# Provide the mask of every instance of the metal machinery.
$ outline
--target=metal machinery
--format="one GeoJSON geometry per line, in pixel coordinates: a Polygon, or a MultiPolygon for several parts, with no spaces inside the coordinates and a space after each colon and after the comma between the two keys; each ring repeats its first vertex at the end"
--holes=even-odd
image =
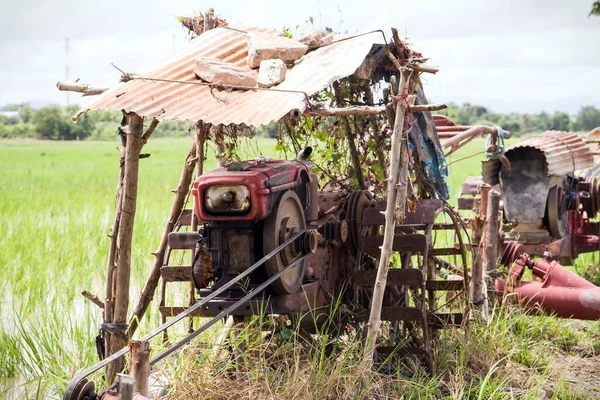
{"type": "MultiPolygon", "coordinates": [[[[340,334],[359,327],[368,319],[370,297],[383,238],[380,233],[384,224],[385,201],[375,201],[367,191],[339,192],[318,192],[316,178],[311,173],[311,163],[303,157],[292,161],[258,159],[230,164],[201,176],[193,183],[196,213],[204,223],[197,232],[172,232],[168,242],[175,248],[197,248],[191,276],[201,299],[187,309],[173,308],[170,315],[175,317],[139,340],[147,340],[187,316],[213,317],[189,336],[154,358],[150,364],[156,363],[228,315],[241,318],[262,313],[288,315],[292,323],[305,332],[314,333],[324,317],[333,318],[335,329],[329,334],[340,334]],[[344,308],[332,308],[333,299],[340,299],[344,308]]],[[[397,226],[393,249],[401,263],[389,272],[382,318],[388,328],[379,341],[376,354],[379,364],[409,355],[416,358],[427,368],[432,368],[432,344],[436,331],[445,327],[460,325],[466,320],[468,309],[466,273],[466,252],[460,223],[440,199],[420,200],[413,211],[408,213],[404,224],[397,226]],[[449,243],[447,237],[458,239],[449,243]]],[[[110,390],[95,395],[93,383],[85,378],[124,354],[124,349],[78,375],[68,388],[64,400],[110,397],[110,390]]]]}
{"type": "Polygon", "coordinates": [[[509,266],[524,252],[532,256],[550,255],[564,265],[572,265],[579,254],[599,251],[598,224],[592,221],[598,214],[600,199],[596,175],[593,171],[594,162],[592,153],[581,136],[568,132],[548,131],[528,138],[510,147],[502,158],[488,160],[483,163],[482,177],[469,177],[462,186],[458,204],[459,209],[472,209],[478,193],[478,187],[483,183],[489,184],[501,193],[503,208],[503,230],[502,234],[503,252],[502,264],[509,266]]]}
{"type": "MultiPolygon", "coordinates": [[[[334,336],[353,332],[361,336],[368,317],[383,238],[385,201],[374,199],[367,190],[339,190],[321,191],[309,160],[311,149],[307,148],[294,160],[270,160],[266,158],[231,163],[199,177],[193,182],[194,210],[182,210],[168,237],[168,244],[160,269],[162,292],[159,307],[164,323],[138,340],[145,342],[187,317],[208,317],[195,327],[191,324],[190,334],[150,360],[151,366],[168,356],[224,318],[232,316],[239,320],[253,315],[276,314],[285,316],[292,327],[308,334],[317,332],[334,336]],[[189,305],[167,305],[166,289],[175,282],[193,285],[189,305]],[[171,253],[177,250],[193,250],[192,265],[170,265],[171,253]],[[326,319],[330,328],[324,333],[320,327],[326,319]],[[193,214],[201,224],[195,227],[193,214]],[[186,226],[194,227],[188,231],[181,229],[186,226]]],[[[429,112],[414,112],[406,130],[411,146],[411,164],[420,190],[412,195],[404,222],[395,226],[393,245],[394,268],[389,271],[381,316],[383,331],[377,341],[376,362],[394,369],[399,357],[411,356],[432,372],[432,348],[438,329],[466,324],[469,314],[467,256],[463,222],[447,204],[446,163],[434,122],[429,112]]],[[[331,76],[346,76],[368,69],[367,82],[390,82],[392,67],[385,53],[392,46],[374,45],[372,40],[359,35],[314,51],[311,55],[320,74],[309,73],[310,59],[288,73],[290,83],[295,70],[298,82],[321,77],[324,63],[331,67],[331,76]],[[365,54],[349,62],[323,63],[355,52],[362,40],[365,54]],[[327,54],[339,50],[335,58],[327,54]]],[[[98,394],[88,376],[128,353],[125,347],[77,375],[66,390],[64,400],[107,398],[114,395],[110,388],[98,394]]],[[[491,133],[494,150],[501,128],[479,127],[460,136],[467,141],[484,133],[491,133]]],[[[242,48],[248,44],[246,35],[224,29],[209,34],[228,36],[242,48]]],[[[261,92],[234,90],[230,96],[247,96],[248,115],[256,117],[251,96],[262,96],[261,92]]],[[[196,86],[197,80],[192,73],[190,78],[195,90],[205,90],[204,104],[213,101],[212,89],[196,86]]],[[[414,99],[414,106],[428,104],[419,84],[414,99]]],[[[220,115],[230,115],[226,102],[220,101],[213,105],[220,115]]],[[[199,96],[195,92],[181,98],[194,99],[199,96]]],[[[290,96],[297,100],[299,91],[293,90],[290,96]]],[[[130,82],[123,85],[131,88],[140,82],[130,82]]],[[[181,65],[189,66],[189,58],[184,58],[181,65]]],[[[155,96],[149,95],[148,101],[156,102],[155,96]]],[[[108,95],[103,99],[112,102],[114,98],[108,95]]],[[[107,108],[100,100],[96,107],[107,108]]],[[[116,96],[121,102],[127,95],[116,96]]],[[[403,47],[403,57],[410,52],[403,47]]],[[[214,39],[207,44],[222,42],[214,39]]],[[[135,95],[135,105],[141,100],[135,95]]],[[[461,146],[454,142],[453,149],[461,146]]]]}

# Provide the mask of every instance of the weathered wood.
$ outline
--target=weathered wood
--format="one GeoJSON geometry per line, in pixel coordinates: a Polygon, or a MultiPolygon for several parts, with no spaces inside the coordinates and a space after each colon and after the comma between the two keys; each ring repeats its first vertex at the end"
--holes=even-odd
{"type": "Polygon", "coordinates": [[[87,299],[102,309],[104,309],[104,303],[95,295],[89,292],[84,290],[81,294],[87,299]]]}
{"type": "Polygon", "coordinates": [[[153,253],[155,258],[145,285],[140,296],[139,300],[134,309],[127,332],[127,337],[132,337],[138,326],[139,322],[153,298],[160,278],[160,270],[162,266],[168,241],[168,236],[177,222],[182,210],[191,185],[192,173],[195,167],[196,147],[194,143],[186,159],[179,183],[175,193],[175,197],[157,250],[153,253]]]}
{"type": "Polygon", "coordinates": [[[412,112],[429,112],[442,110],[447,108],[449,107],[445,104],[427,104],[423,105],[413,105],[411,106],[409,111],[412,112]]]}
{"type": "Polygon", "coordinates": [[[216,155],[217,163],[219,167],[223,166],[224,162],[225,152],[225,148],[223,131],[223,127],[222,123],[212,127],[211,130],[213,134],[213,137],[215,145],[215,151],[216,155]]]}
{"type": "Polygon", "coordinates": [[[488,195],[487,214],[487,223],[485,233],[485,268],[488,273],[497,269],[499,242],[499,211],[500,193],[494,190],[490,190],[488,195]]]}
{"type": "Polygon", "coordinates": [[[123,374],[119,374],[119,395],[118,400],[133,400],[134,388],[135,382],[133,378],[127,375],[123,374]]]}
{"type": "Polygon", "coordinates": [[[471,220],[472,236],[472,245],[471,249],[472,255],[472,265],[471,296],[476,314],[476,316],[487,322],[487,309],[486,288],[484,283],[483,262],[483,244],[482,239],[486,224],[487,204],[487,198],[490,187],[484,184],[480,186],[481,194],[481,198],[486,200],[480,203],[480,208],[477,215],[471,220]]]}
{"type": "MultiPolygon", "coordinates": [[[[349,148],[354,166],[357,179],[360,188],[364,190],[367,187],[366,184],[361,166],[360,159],[354,138],[354,136],[351,129],[349,120],[347,116],[340,116],[343,123],[347,141],[348,141],[349,148]]],[[[333,85],[336,102],[338,106],[342,106],[344,101],[343,96],[340,89],[339,82],[335,81],[333,85]]]]}
{"type": "MultiPolygon", "coordinates": [[[[128,113],[127,118],[127,124],[123,130],[126,135],[126,139],[123,188],[120,224],[117,234],[116,251],[116,269],[114,275],[115,282],[114,297],[113,326],[117,327],[126,326],[129,303],[132,240],[136,209],[139,166],[139,157],[142,146],[143,119],[135,113],[128,113]]],[[[110,349],[111,354],[121,350],[127,343],[124,328],[122,334],[111,334],[110,349]]],[[[117,373],[123,369],[123,358],[108,365],[107,370],[107,381],[112,383],[117,373]]]]}
{"type": "MultiPolygon", "coordinates": [[[[115,217],[111,228],[110,243],[107,265],[107,272],[106,279],[104,308],[103,319],[104,324],[109,324],[113,322],[114,304],[113,298],[115,279],[116,257],[117,239],[117,234],[120,225],[122,201],[124,172],[124,163],[120,162],[120,166],[119,179],[117,185],[115,207],[115,217]]],[[[105,357],[111,356],[111,340],[112,336],[107,332],[103,333],[105,345],[105,357]]],[[[124,161],[124,149],[120,149],[120,159],[124,161]]]]}
{"type": "Polygon", "coordinates": [[[386,112],[386,106],[349,106],[351,107],[339,108],[335,108],[311,109],[309,114],[315,114],[321,116],[342,116],[361,115],[365,115],[369,116],[382,114],[386,112]]]}
{"type": "Polygon", "coordinates": [[[108,90],[108,88],[100,87],[82,83],[69,81],[59,81],[55,84],[60,91],[67,91],[74,92],[83,93],[83,96],[87,96],[98,95],[103,93],[108,90]]]}
{"type": "Polygon", "coordinates": [[[148,341],[130,340],[128,344],[129,349],[130,371],[131,376],[134,380],[134,392],[138,393],[144,396],[148,396],[149,392],[148,384],[148,380],[150,373],[150,365],[149,361],[150,353],[150,347],[148,341]]]}
{"type": "Polygon", "coordinates": [[[428,73],[435,74],[439,72],[439,68],[429,66],[420,64],[413,63],[409,63],[408,65],[407,63],[407,67],[419,72],[423,72],[428,73]]]}
{"type": "Polygon", "coordinates": [[[156,128],[159,122],[159,120],[155,118],[154,117],[151,123],[142,137],[142,145],[145,145],[156,128]]]}
{"type": "MultiPolygon", "coordinates": [[[[391,140],[392,144],[390,166],[388,177],[386,210],[385,215],[384,238],[376,280],[374,286],[366,340],[363,357],[363,370],[370,371],[373,363],[373,353],[375,349],[377,333],[381,325],[381,313],[394,237],[395,224],[396,186],[399,180],[400,171],[401,145],[404,128],[405,113],[406,103],[400,100],[396,106],[395,121],[391,140]]],[[[411,71],[405,68],[400,68],[400,76],[399,93],[404,93],[409,84],[411,71]]]]}

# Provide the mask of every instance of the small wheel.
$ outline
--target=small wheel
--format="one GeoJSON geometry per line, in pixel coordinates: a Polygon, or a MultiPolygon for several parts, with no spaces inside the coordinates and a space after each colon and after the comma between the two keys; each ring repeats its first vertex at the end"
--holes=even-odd
{"type": "MultiPolygon", "coordinates": [[[[265,255],[276,248],[298,232],[306,230],[306,224],[305,217],[302,206],[298,197],[293,191],[288,191],[283,193],[276,203],[270,216],[264,221],[263,240],[263,249],[265,255]]],[[[305,265],[304,260],[301,264],[293,268],[285,273],[272,284],[273,289],[278,293],[283,294],[292,294],[298,291],[303,281],[305,265]]],[[[299,247],[294,244],[290,244],[287,248],[281,251],[274,257],[265,262],[266,273],[270,277],[276,274],[285,268],[300,255],[299,247]]]]}

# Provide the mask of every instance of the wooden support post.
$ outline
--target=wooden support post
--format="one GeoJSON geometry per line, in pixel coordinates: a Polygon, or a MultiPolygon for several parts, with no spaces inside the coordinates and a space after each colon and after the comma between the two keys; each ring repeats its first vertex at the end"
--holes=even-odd
{"type": "Polygon", "coordinates": [[[472,265],[471,296],[476,314],[480,318],[485,321],[488,321],[487,308],[487,291],[484,283],[483,262],[483,243],[482,239],[484,232],[486,223],[487,205],[488,194],[490,190],[490,186],[486,184],[480,185],[481,201],[478,213],[471,219],[472,237],[472,265]]]}
{"type": "Polygon", "coordinates": [[[223,166],[224,162],[225,148],[223,132],[223,127],[221,123],[217,125],[212,127],[213,132],[213,136],[215,144],[215,151],[217,160],[217,164],[219,167],[223,166]]]}
{"type": "MultiPolygon", "coordinates": [[[[360,188],[364,190],[367,186],[364,178],[359,156],[355,141],[352,132],[349,121],[348,116],[341,116],[342,121],[344,125],[345,130],[351,156],[354,166],[358,183],[360,188]]],[[[335,81],[333,85],[336,102],[339,107],[343,106],[343,95],[340,89],[339,82],[335,81]]]]}
{"type": "Polygon", "coordinates": [[[162,266],[168,241],[168,234],[173,231],[173,228],[177,222],[182,211],[186,197],[189,192],[193,171],[196,164],[196,145],[194,143],[186,159],[177,189],[175,191],[175,197],[158,248],[153,254],[155,258],[146,283],[142,291],[140,298],[133,311],[127,332],[127,337],[132,337],[138,326],[139,322],[153,298],[160,278],[160,269],[162,266]]]}
{"type": "Polygon", "coordinates": [[[487,212],[487,223],[485,233],[485,267],[487,274],[492,273],[497,270],[497,266],[499,249],[499,241],[500,237],[499,232],[499,213],[500,193],[494,190],[490,190],[488,195],[487,212]]]}
{"type": "Polygon", "coordinates": [[[133,378],[127,375],[123,374],[119,374],[118,379],[119,377],[119,395],[118,400],[132,400],[134,392],[134,386],[135,382],[133,378]]]}
{"type": "MultiPolygon", "coordinates": [[[[196,166],[196,178],[201,176],[203,173],[203,164],[205,156],[204,151],[204,147],[205,139],[209,132],[210,128],[210,124],[206,124],[199,120],[195,125],[196,166]]],[[[198,219],[196,213],[196,198],[194,198],[194,208],[192,214],[191,227],[191,231],[195,232],[198,231],[198,219]]],[[[195,285],[192,279],[190,280],[189,299],[189,306],[192,306],[196,302],[195,293],[195,285]]],[[[190,265],[193,267],[196,256],[196,252],[193,248],[190,255],[190,265]]],[[[193,324],[194,318],[190,315],[189,322],[189,333],[194,332],[193,324]]]]}
{"type": "MultiPolygon", "coordinates": [[[[112,233],[117,235],[115,256],[116,262],[116,269],[114,273],[114,295],[112,326],[111,332],[107,333],[112,336],[110,340],[110,355],[121,349],[127,344],[127,338],[125,334],[129,302],[132,240],[136,209],[139,165],[139,157],[143,144],[142,140],[143,130],[143,119],[135,113],[126,114],[127,124],[123,129],[126,137],[124,168],[123,191],[121,197],[121,213],[118,231],[112,233]]],[[[123,358],[107,365],[107,381],[112,383],[117,373],[123,369],[123,358]]]]}
{"type": "Polygon", "coordinates": [[[149,391],[148,386],[148,380],[150,373],[150,348],[148,342],[135,340],[130,340],[128,344],[129,350],[130,370],[130,374],[134,381],[134,392],[138,393],[144,396],[148,396],[149,391]]]}
{"type": "MultiPolygon", "coordinates": [[[[115,217],[111,228],[109,254],[108,253],[107,268],[103,321],[105,325],[113,323],[114,305],[114,294],[116,260],[117,238],[120,225],[123,191],[125,148],[120,150],[120,170],[116,193],[115,210],[115,217]]],[[[110,356],[112,347],[111,343],[112,335],[105,330],[103,333],[104,338],[105,350],[104,358],[110,356]]]]}
{"type": "MultiPolygon", "coordinates": [[[[404,127],[406,105],[404,101],[398,101],[396,111],[392,139],[390,167],[387,182],[387,198],[383,241],[376,279],[374,286],[367,334],[363,357],[363,371],[370,371],[373,363],[373,354],[376,344],[376,339],[381,323],[381,311],[392,249],[396,221],[395,214],[397,187],[400,175],[401,146],[404,127]]],[[[400,68],[400,77],[399,93],[403,93],[409,85],[411,71],[406,68],[400,68]]]]}

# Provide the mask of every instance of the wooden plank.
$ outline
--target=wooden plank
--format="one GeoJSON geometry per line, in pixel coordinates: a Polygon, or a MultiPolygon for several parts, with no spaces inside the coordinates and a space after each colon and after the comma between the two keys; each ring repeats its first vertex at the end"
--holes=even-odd
{"type": "MultiPolygon", "coordinates": [[[[423,273],[421,270],[413,268],[393,268],[388,271],[387,285],[396,285],[421,286],[423,282],[423,273]]],[[[377,271],[375,270],[371,270],[369,271],[356,271],[353,276],[353,282],[360,286],[373,286],[375,282],[377,271]]]]}
{"type": "Polygon", "coordinates": [[[464,280],[427,280],[426,283],[426,290],[443,291],[460,291],[465,289],[464,280]]]}
{"type": "Polygon", "coordinates": [[[434,329],[442,329],[448,327],[452,327],[461,326],[463,322],[463,313],[428,313],[428,324],[434,329]]]}
{"type": "Polygon", "coordinates": [[[457,248],[439,248],[437,249],[431,249],[429,253],[430,256],[436,256],[455,255],[461,255],[461,249],[457,248]]]}
{"type": "Polygon", "coordinates": [[[457,208],[460,210],[473,210],[475,204],[476,198],[467,198],[459,197],[457,200],[457,208]]]}
{"type": "Polygon", "coordinates": [[[191,209],[183,209],[181,213],[178,221],[179,225],[184,226],[191,226],[192,222],[192,218],[193,210],[191,209]]]}
{"type": "MultiPolygon", "coordinates": [[[[442,209],[443,205],[441,201],[436,199],[425,199],[418,202],[416,210],[413,212],[408,212],[404,221],[404,224],[429,224],[435,222],[435,216],[438,211],[442,209]]],[[[363,226],[384,225],[385,223],[385,219],[383,213],[385,209],[385,201],[380,201],[369,207],[365,208],[363,212],[363,226]]]]}
{"type": "Polygon", "coordinates": [[[166,282],[184,282],[192,280],[192,266],[163,266],[160,270],[161,275],[162,279],[166,282]]]}
{"type": "MultiPolygon", "coordinates": [[[[394,236],[392,251],[402,253],[407,251],[418,252],[424,252],[428,245],[427,237],[422,234],[398,234],[394,236]]],[[[361,238],[364,252],[375,257],[379,257],[380,253],[380,248],[383,243],[383,236],[380,235],[376,236],[366,236],[361,238]]]]}

